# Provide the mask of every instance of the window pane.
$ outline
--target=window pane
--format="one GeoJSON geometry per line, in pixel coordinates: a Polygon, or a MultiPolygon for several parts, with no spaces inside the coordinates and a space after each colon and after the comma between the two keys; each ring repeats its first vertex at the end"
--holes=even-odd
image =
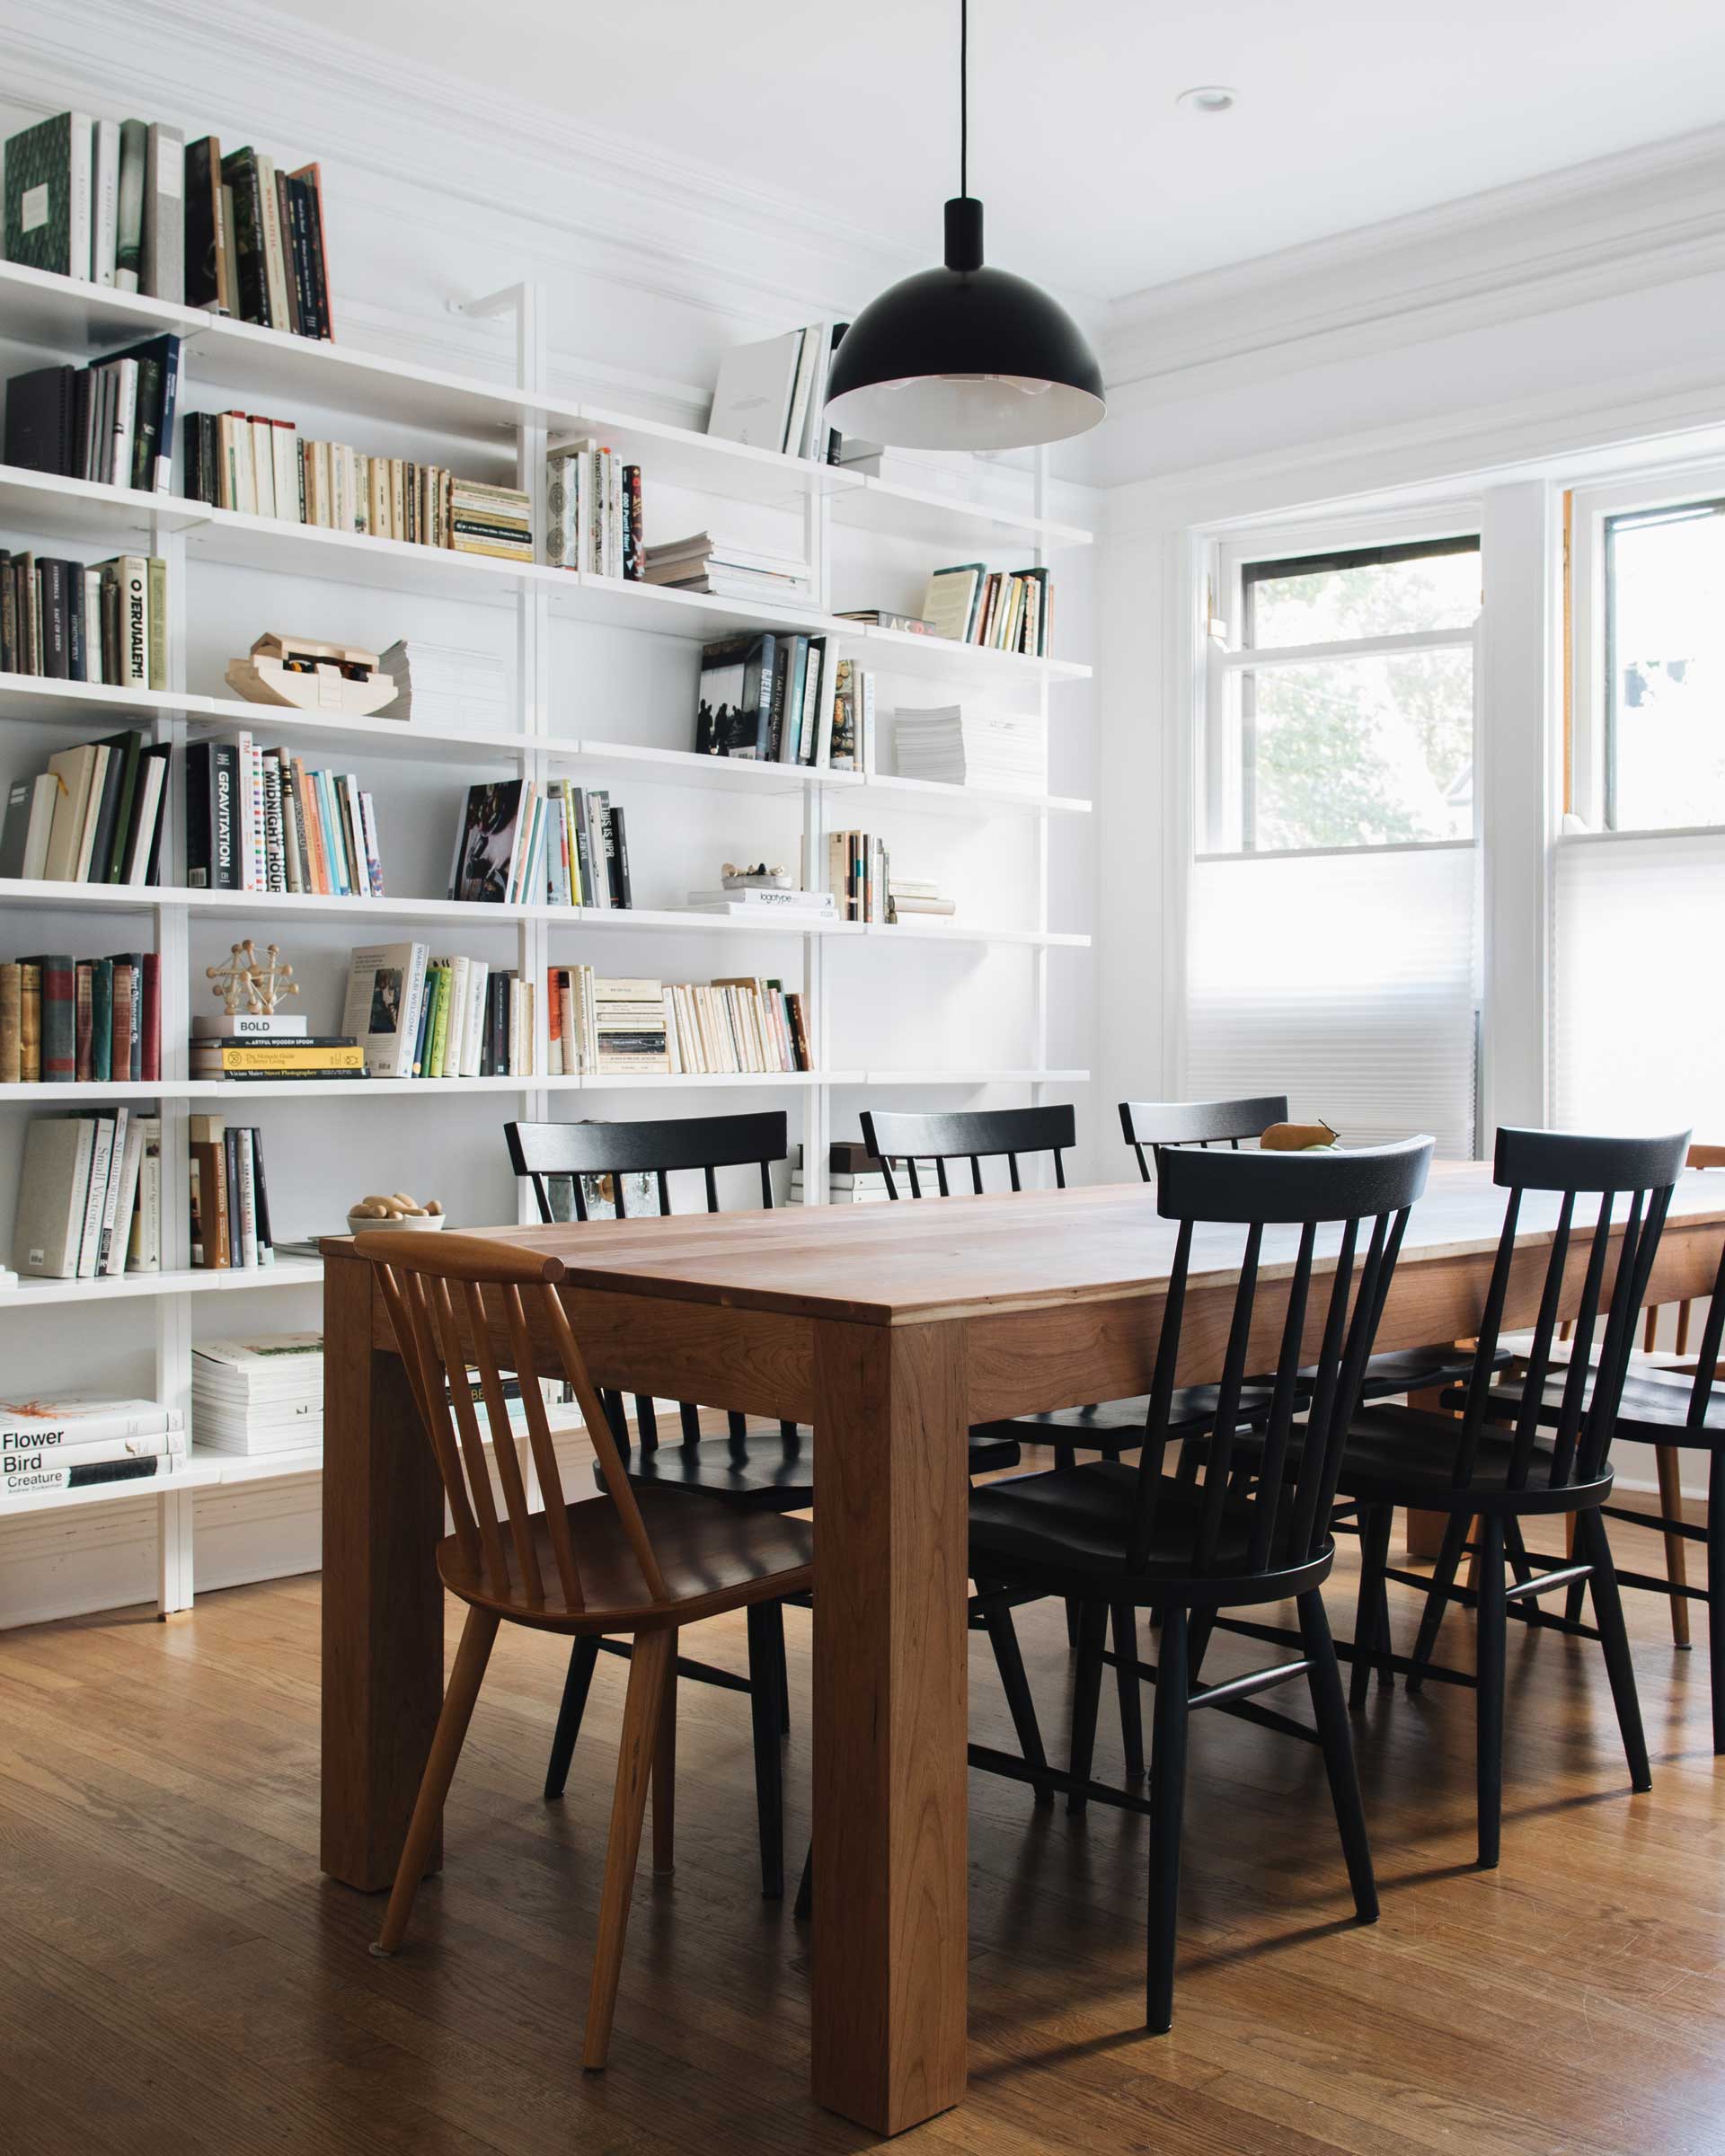
{"type": "Polygon", "coordinates": [[[1469,839],[1473,834],[1473,656],[1469,649],[1446,649],[1376,658],[1343,658],[1252,671],[1243,678],[1246,827],[1258,851],[1469,839]]]}
{"type": "Polygon", "coordinates": [[[1255,649],[1471,626],[1481,607],[1481,558],[1476,543],[1464,552],[1431,554],[1393,562],[1287,564],[1287,573],[1261,574],[1250,570],[1249,644],[1255,649]]]}
{"type": "Polygon", "coordinates": [[[1611,520],[1608,528],[1610,821],[1622,830],[1725,823],[1725,621],[1718,601],[1725,582],[1725,515],[1706,508],[1653,519],[1628,517],[1611,520]]]}

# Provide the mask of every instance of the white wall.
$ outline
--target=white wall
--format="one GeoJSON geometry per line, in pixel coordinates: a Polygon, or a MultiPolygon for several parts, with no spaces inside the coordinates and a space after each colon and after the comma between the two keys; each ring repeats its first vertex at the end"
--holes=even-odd
{"type": "MultiPolygon", "coordinates": [[[[678,198],[641,161],[612,164],[577,128],[533,134],[408,56],[379,56],[373,76],[323,65],[316,46],[259,9],[204,6],[199,0],[78,0],[48,12],[0,0],[0,136],[67,106],[119,118],[137,114],[322,166],[335,325],[343,343],[502,379],[514,364],[507,331],[451,315],[447,303],[531,278],[547,292],[552,389],[699,428],[720,355],[730,343],[851,308],[908,265],[890,253],[768,218],[743,197],[678,198]]],[[[378,1185],[439,1195],[458,1223],[516,1217],[500,1128],[509,1106],[482,1100],[258,1105],[279,1234],[339,1231],[349,1199],[378,1185]]],[[[827,958],[832,1063],[895,1068],[1029,1063],[1032,955],[1021,949],[955,945],[915,952],[862,940],[827,958]]],[[[223,666],[267,627],[382,647],[402,635],[513,650],[513,612],[202,563],[189,569],[189,687],[220,694],[223,666]]],[[[153,1499],[0,1523],[0,1624],[146,1599],[155,1590],[153,1499]]],[[[696,648],[675,639],[553,622],[554,731],[678,747],[692,747],[696,648]]],[[[798,801],[622,778],[612,791],[626,806],[638,904],[677,905],[729,859],[799,860],[798,801]]],[[[967,919],[1026,926],[1035,906],[1032,824],[870,807],[901,867],[947,878],[967,919]]],[[[103,1308],[99,1326],[75,1306],[45,1312],[23,1340],[0,1311],[5,1392],[151,1388],[153,1306],[142,1297],[103,1308]]],[[[341,759],[376,792],[388,887],[395,894],[443,897],[465,769],[376,756],[341,759]]],[[[313,1480],[200,1498],[199,1588],[315,1564],[318,1489],[313,1480]]],[[[553,956],[673,980],[796,970],[795,941],[634,933],[598,939],[558,931],[553,956]]],[[[935,559],[924,548],[845,533],[835,554],[835,605],[913,605],[935,559]]],[[[305,922],[283,939],[318,1027],[334,1026],[351,945],[409,933],[405,924],[305,922]]],[[[650,460],[643,478],[650,539],[703,528],[798,551],[800,522],[657,487],[650,460]]],[[[475,448],[300,407],[283,411],[306,433],[501,477],[504,449],[482,470],[475,448]]],[[[1049,1064],[1088,1068],[1092,1011],[1086,953],[1048,955],[1049,1064]]],[[[316,1325],[315,1291],[193,1298],[193,1336],[316,1325]]],[[[1057,818],[1051,832],[1051,924],[1091,929],[1097,848],[1089,831],[1057,818]]],[[[58,948],[96,956],[127,939],[88,915],[0,911],[0,958],[58,948]]],[[[1093,792],[1091,691],[1066,686],[1052,697],[1050,789],[1093,792]]],[[[562,1111],[623,1116],[788,1106],[796,1143],[801,1097],[765,1090],[661,1098],[617,1091],[562,1111]]],[[[1057,560],[1061,649],[1090,655],[1090,555],[1083,549],[1057,560]]],[[[0,1248],[8,1248],[25,1107],[0,1108],[0,1248]]],[[[9,726],[0,739],[0,783],[42,763],[65,735],[9,726]]],[[[513,931],[466,928],[436,945],[514,964],[513,931]]],[[[881,707],[948,701],[949,689],[881,674],[881,707]]],[[[1094,521],[1088,489],[1057,485],[1048,513],[1080,525],[1094,521]]],[[[1014,1104],[1027,1095],[930,1087],[928,1105],[1014,1104]]],[[[234,932],[193,922],[194,983],[234,932]]],[[[0,318],[0,363],[7,374],[44,363],[42,350],[7,343],[0,318]]],[[[834,1135],[854,1135],[862,1098],[835,1098],[834,1135]]],[[[1078,1091],[1085,1158],[1094,1160],[1087,1095],[1078,1091]]],[[[0,545],[30,544],[34,535],[0,529],[0,545]]]]}

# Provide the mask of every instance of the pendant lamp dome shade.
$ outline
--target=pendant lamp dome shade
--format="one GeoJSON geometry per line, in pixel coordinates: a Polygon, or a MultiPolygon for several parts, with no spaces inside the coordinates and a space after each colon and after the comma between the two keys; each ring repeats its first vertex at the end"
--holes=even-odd
{"type": "Polygon", "coordinates": [[[1079,327],[1060,305],[1028,279],[983,264],[981,202],[962,194],[946,202],[946,263],[905,278],[877,296],[850,323],[835,354],[827,383],[827,419],[845,433],[894,446],[953,450],[1003,450],[1055,442],[1090,429],[1105,415],[1101,372],[1079,327]]]}

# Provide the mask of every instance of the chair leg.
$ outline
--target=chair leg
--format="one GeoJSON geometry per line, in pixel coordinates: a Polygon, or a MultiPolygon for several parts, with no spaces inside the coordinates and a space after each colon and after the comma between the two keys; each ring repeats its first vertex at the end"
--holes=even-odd
{"type": "Polygon", "coordinates": [[[1603,1516],[1595,1509],[1579,1517],[1577,1543],[1582,1558],[1594,1568],[1588,1584],[1633,1789],[1642,1792],[1651,1788],[1651,1778],[1631,1653],[1615,1571],[1603,1516]]]}
{"type": "Polygon", "coordinates": [[[1362,1922],[1376,1922],[1379,1911],[1372,1860],[1339,1663],[1321,1593],[1315,1590],[1298,1598],[1297,1608],[1305,1656],[1308,1662],[1307,1681],[1358,1916],[1362,1922]]]}
{"type": "Polygon", "coordinates": [[[599,1649],[597,1637],[580,1637],[573,1642],[548,1764],[543,1796],[549,1801],[562,1797],[599,1649]]]}
{"type": "Polygon", "coordinates": [[[593,1975],[583,2043],[582,2065],[588,2071],[602,2071],[607,2055],[647,1797],[661,1726],[665,1696],[675,1654],[675,1633],[659,1630],[636,1638],[631,1662],[601,1898],[593,1975]]]}
{"type": "Polygon", "coordinates": [[[429,1856],[500,1621],[496,1614],[470,1606],[379,1936],[373,1951],[385,1956],[394,1953],[401,1944],[429,1856]]]}
{"type": "Polygon", "coordinates": [[[1115,1604],[1111,1612],[1111,1627],[1126,1779],[1135,1781],[1144,1779],[1145,1768],[1141,1705],[1141,1681],[1137,1672],[1137,1647],[1135,1608],[1130,1604],[1115,1604]]]}
{"type": "MultiPolygon", "coordinates": [[[[1047,1757],[1011,1609],[1004,1604],[985,1604],[985,1623],[1022,1759],[1034,1769],[1047,1766],[1047,1757]]],[[[1039,1807],[1052,1805],[1052,1791],[1045,1783],[1035,1784],[1035,1803],[1039,1807]]],[[[992,1584],[977,1581],[978,1593],[986,1595],[992,1584]]]]}
{"type": "Polygon", "coordinates": [[[1065,1619],[1068,1652],[1077,1652],[1081,1642],[1083,1605],[1075,1598],[1067,1598],[1065,1603],[1065,1619]]]}
{"type": "Polygon", "coordinates": [[[1188,1733],[1188,1612],[1172,1605],[1164,1610],[1153,1714],[1146,1984],[1146,2026],[1152,2033],[1167,2033],[1172,2024],[1181,1851],[1188,1733]]]}
{"type": "Polygon", "coordinates": [[[1190,1613],[1187,1635],[1188,1693],[1199,1683],[1202,1667],[1216,1625],[1216,1613],[1207,1610],[1190,1613]]]}
{"type": "MultiPolygon", "coordinates": [[[[1683,1517],[1679,1450],[1670,1445],[1655,1447],[1661,1515],[1668,1520],[1680,1523],[1683,1517]]],[[[1663,1537],[1668,1578],[1676,1586],[1686,1585],[1686,1544],[1682,1534],[1668,1531],[1663,1537]]],[[[1687,1648],[1692,1645],[1688,1599],[1679,1593],[1668,1597],[1673,1641],[1677,1648],[1687,1648]]]]}
{"type": "Polygon", "coordinates": [[[1725,1453],[1716,1449],[1712,1455],[1709,1478],[1706,1553],[1708,1564],[1708,1618],[1714,1754],[1725,1753],[1725,1453]]]}
{"type": "MultiPolygon", "coordinates": [[[[1588,1583],[1582,1580],[1571,1582],[1565,1594],[1564,1614],[1566,1621],[1574,1624],[1581,1621],[1588,1583]]],[[[1578,1542],[1581,1538],[1579,1515],[1572,1514],[1566,1516],[1565,1532],[1566,1558],[1572,1562],[1575,1559],[1578,1542]]]]}
{"type": "Polygon", "coordinates": [[[1453,1512],[1446,1516],[1441,1545],[1430,1583],[1411,1659],[1416,1666],[1408,1675],[1405,1688],[1411,1696],[1422,1688],[1424,1667],[1429,1664],[1458,1567],[1467,1529],[1466,1515],[1453,1512]]]}
{"type": "MultiPolygon", "coordinates": [[[[1091,1779],[1108,1619],[1107,1606],[1100,1602],[1080,1602],[1080,1634],[1072,1714],[1072,1740],[1068,1772],[1080,1781],[1091,1779]]],[[[1088,1799],[1078,1790],[1068,1793],[1067,1810],[1072,1816],[1084,1813],[1088,1799]]]]}
{"type": "Polygon", "coordinates": [[[1393,1520],[1393,1507],[1379,1503],[1363,1508],[1360,1517],[1361,1568],[1356,1614],[1354,1648],[1349,1705],[1357,1711],[1366,1704],[1375,1658],[1389,1647],[1389,1621],[1385,1573],[1393,1520]]]}
{"type": "Polygon", "coordinates": [[[777,1657],[783,1650],[783,1604],[769,1601],[749,1604],[747,1613],[748,1655],[751,1680],[750,1699],[763,1896],[773,1901],[783,1897],[783,1762],[779,1720],[779,1692],[776,1678],[777,1657]]]}
{"type": "Polygon", "coordinates": [[[782,1741],[788,1736],[790,1727],[790,1696],[788,1676],[788,1663],[785,1649],[782,1605],[775,1605],[779,1610],[779,1621],[774,1632],[774,1674],[779,1697],[779,1734],[782,1741]]]}
{"type": "Polygon", "coordinates": [[[676,1661],[677,1633],[671,1632],[672,1648],[654,1752],[651,1783],[653,1872],[667,1875],[675,1870],[675,1804],[677,1682],[676,1661]]]}
{"type": "Polygon", "coordinates": [[[812,1841],[806,1853],[793,1908],[793,1916],[798,1921],[806,1921],[810,1914],[812,1907],[812,1841]]]}
{"type": "Polygon", "coordinates": [[[1479,1867],[1494,1869],[1499,1861],[1502,1790],[1507,1617],[1503,1525],[1500,1515],[1481,1521],[1478,1580],[1476,1727],[1476,1769],[1479,1867]]]}

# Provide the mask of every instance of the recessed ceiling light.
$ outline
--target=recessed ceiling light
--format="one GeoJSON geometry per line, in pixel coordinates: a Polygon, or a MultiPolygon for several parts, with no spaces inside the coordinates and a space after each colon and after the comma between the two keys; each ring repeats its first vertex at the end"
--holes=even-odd
{"type": "Polygon", "coordinates": [[[1230,86],[1216,84],[1207,84],[1190,88],[1180,93],[1175,102],[1179,108],[1208,115],[1219,114],[1232,110],[1237,102],[1237,92],[1230,86]]]}

